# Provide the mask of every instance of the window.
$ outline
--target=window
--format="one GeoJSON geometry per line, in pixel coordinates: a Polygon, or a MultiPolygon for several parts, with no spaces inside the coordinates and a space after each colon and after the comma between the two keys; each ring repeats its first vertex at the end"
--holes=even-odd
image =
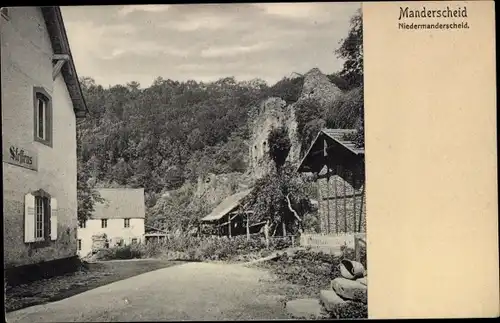
{"type": "Polygon", "coordinates": [[[137,244],[137,240],[138,242],[137,238],[132,238],[131,243],[133,244],[137,244]]]}
{"type": "Polygon", "coordinates": [[[47,226],[48,218],[47,214],[49,209],[48,206],[48,200],[46,197],[36,196],[35,199],[35,240],[43,240],[51,233],[46,234],[45,230],[47,226]]]}
{"type": "Polygon", "coordinates": [[[52,109],[50,96],[48,94],[43,88],[34,88],[34,137],[36,141],[49,146],[52,147],[52,109]]]}
{"type": "Polygon", "coordinates": [[[130,226],[130,219],[124,219],[124,226],[125,228],[129,228],[130,226]]]}
{"type": "Polygon", "coordinates": [[[83,221],[79,221],[79,227],[82,228],[86,228],[86,220],[81,220],[83,221]]]}
{"type": "Polygon", "coordinates": [[[102,219],[101,222],[101,227],[103,228],[107,228],[107,219],[102,219]]]}
{"type": "Polygon", "coordinates": [[[37,191],[28,193],[25,196],[24,229],[24,243],[34,243],[35,247],[44,247],[52,240],[57,240],[57,200],[41,189],[37,191]]]}
{"type": "Polygon", "coordinates": [[[82,249],[82,240],[80,239],[78,239],[78,251],[81,251],[82,249]]]}

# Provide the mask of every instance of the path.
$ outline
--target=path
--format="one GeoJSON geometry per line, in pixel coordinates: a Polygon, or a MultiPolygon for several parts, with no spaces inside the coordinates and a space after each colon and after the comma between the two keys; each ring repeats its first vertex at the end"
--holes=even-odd
{"type": "Polygon", "coordinates": [[[217,320],[286,319],[287,317],[277,295],[270,294],[270,276],[266,271],[235,264],[189,263],[182,265],[161,269],[143,274],[94,289],[57,302],[27,308],[6,314],[6,322],[67,322],[140,321],[194,320],[217,320]]]}

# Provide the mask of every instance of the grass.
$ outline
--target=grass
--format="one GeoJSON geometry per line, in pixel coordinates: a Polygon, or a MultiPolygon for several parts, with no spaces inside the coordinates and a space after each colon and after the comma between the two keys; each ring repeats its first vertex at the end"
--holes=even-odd
{"type": "Polygon", "coordinates": [[[86,264],[78,271],[67,275],[40,280],[32,283],[6,288],[5,309],[9,312],[27,307],[56,301],[117,281],[155,270],[172,266],[182,263],[183,262],[169,261],[156,259],[154,260],[118,261],[91,263],[86,264]]]}

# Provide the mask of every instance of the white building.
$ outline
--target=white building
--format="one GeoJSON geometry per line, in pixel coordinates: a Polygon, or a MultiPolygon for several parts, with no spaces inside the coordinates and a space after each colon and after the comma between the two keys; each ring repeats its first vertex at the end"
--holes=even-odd
{"type": "Polygon", "coordinates": [[[78,246],[78,255],[85,256],[91,252],[92,246],[92,236],[95,235],[105,233],[108,239],[110,248],[121,241],[124,245],[139,242],[143,239],[145,232],[145,214],[144,189],[116,188],[104,188],[98,190],[102,198],[105,199],[104,203],[96,203],[94,207],[95,210],[90,219],[80,224],[77,232],[78,246]]]}
{"type": "Polygon", "coordinates": [[[33,278],[39,274],[46,276],[76,269],[77,261],[77,159],[76,122],[87,114],[87,108],[82,94],[59,7],[44,6],[40,7],[0,7],[2,144],[3,192],[3,217],[4,267],[9,283],[20,282],[26,277],[33,278]]]}

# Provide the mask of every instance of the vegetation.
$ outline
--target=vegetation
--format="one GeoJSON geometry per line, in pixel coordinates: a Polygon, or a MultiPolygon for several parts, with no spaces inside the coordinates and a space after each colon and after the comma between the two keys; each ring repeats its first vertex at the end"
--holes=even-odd
{"type": "Polygon", "coordinates": [[[257,181],[252,191],[246,198],[243,203],[250,205],[254,211],[250,221],[257,223],[269,220],[271,233],[273,236],[277,233],[283,234],[282,227],[284,223],[286,231],[292,234],[298,232],[300,223],[295,214],[290,208],[290,205],[293,209],[299,217],[307,212],[311,209],[309,198],[307,194],[307,183],[299,176],[295,173],[295,169],[289,164],[285,164],[279,172],[275,169],[262,178],[257,181]],[[290,204],[287,203],[290,199],[290,204]]]}
{"type": "Polygon", "coordinates": [[[244,236],[237,236],[230,239],[223,237],[212,236],[206,237],[191,237],[182,235],[158,242],[150,242],[146,243],[129,245],[101,250],[96,254],[96,258],[101,260],[120,259],[147,258],[159,258],[169,260],[200,261],[216,260],[237,261],[247,261],[267,256],[274,250],[281,250],[291,246],[290,240],[275,239],[271,239],[270,248],[266,249],[265,241],[259,237],[254,236],[249,240],[244,236]]]}
{"type": "MultiPolygon", "coordinates": [[[[90,175],[87,169],[83,166],[80,158],[78,158],[78,163],[77,184],[77,215],[78,221],[84,221],[88,219],[94,210],[95,203],[103,203],[104,199],[100,195],[98,191],[89,183],[90,175]]],[[[79,157],[81,151],[81,141],[77,139],[77,152],[79,157]]]]}
{"type": "MultiPolygon", "coordinates": [[[[340,45],[337,55],[346,61],[341,72],[328,75],[329,79],[344,91],[339,100],[326,106],[312,100],[299,100],[305,77],[301,75],[284,78],[271,86],[259,79],[238,82],[231,76],[212,82],[199,82],[191,80],[183,82],[158,77],[150,87],[143,88],[136,82],[105,88],[90,78],[82,78],[82,89],[92,115],[77,125],[78,141],[78,216],[80,220],[86,219],[93,210],[95,203],[103,202],[94,188],[101,187],[143,187],[145,191],[147,212],[147,225],[165,229],[177,229],[188,230],[196,225],[196,219],[211,206],[193,201],[196,178],[209,174],[244,173],[247,169],[249,125],[261,101],[269,97],[278,97],[295,106],[299,137],[303,150],[307,148],[319,130],[324,127],[356,128],[360,130],[356,140],[361,147],[364,143],[362,44],[361,11],[352,20],[350,32],[340,45]],[[167,200],[163,197],[167,192],[173,197],[167,200]]],[[[272,193],[269,197],[254,197],[254,202],[265,210],[265,218],[277,217],[277,212],[286,212],[281,216],[290,225],[292,215],[283,198],[291,191],[290,197],[294,206],[299,208],[305,193],[298,193],[300,189],[292,189],[289,175],[283,175],[278,184],[273,182],[278,172],[271,174],[257,185],[255,192],[272,193]],[[276,201],[281,201],[274,207],[265,199],[276,201]]],[[[270,134],[271,153],[277,169],[281,172],[290,144],[284,129],[277,129],[270,134]]]]}
{"type": "MultiPolygon", "coordinates": [[[[271,261],[259,263],[258,266],[271,270],[275,274],[282,280],[286,282],[299,287],[288,292],[287,299],[293,299],[307,297],[318,298],[321,290],[327,289],[331,289],[330,283],[333,278],[341,276],[338,267],[341,258],[336,256],[321,252],[315,252],[308,250],[300,250],[292,255],[283,254],[271,261]]],[[[332,312],[328,313],[331,319],[341,319],[368,318],[367,305],[358,302],[348,301],[344,305],[335,308],[332,312]]],[[[344,256],[349,257],[353,254],[353,250],[344,250],[344,256]]]]}
{"type": "Polygon", "coordinates": [[[337,74],[328,75],[328,78],[343,92],[336,101],[326,105],[322,105],[318,102],[311,99],[298,102],[296,106],[296,114],[298,125],[298,131],[302,148],[302,155],[307,149],[311,142],[320,129],[325,127],[332,128],[353,128],[358,130],[358,134],[354,140],[359,147],[364,147],[364,119],[363,52],[362,13],[359,9],[351,20],[351,28],[347,37],[340,41],[340,46],[336,53],[338,57],[345,60],[342,70],[337,74]]]}
{"type": "Polygon", "coordinates": [[[351,27],[347,37],[341,40],[340,47],[336,50],[336,54],[345,60],[343,68],[339,74],[339,76],[346,80],[349,88],[361,87],[363,84],[363,70],[363,27],[362,22],[363,22],[361,9],[359,9],[351,19],[351,27]]]}
{"type": "Polygon", "coordinates": [[[290,139],[288,135],[288,130],[285,126],[273,129],[272,129],[268,136],[269,152],[270,156],[275,163],[276,169],[279,170],[283,165],[290,151],[291,147],[291,143],[290,139]]]}

